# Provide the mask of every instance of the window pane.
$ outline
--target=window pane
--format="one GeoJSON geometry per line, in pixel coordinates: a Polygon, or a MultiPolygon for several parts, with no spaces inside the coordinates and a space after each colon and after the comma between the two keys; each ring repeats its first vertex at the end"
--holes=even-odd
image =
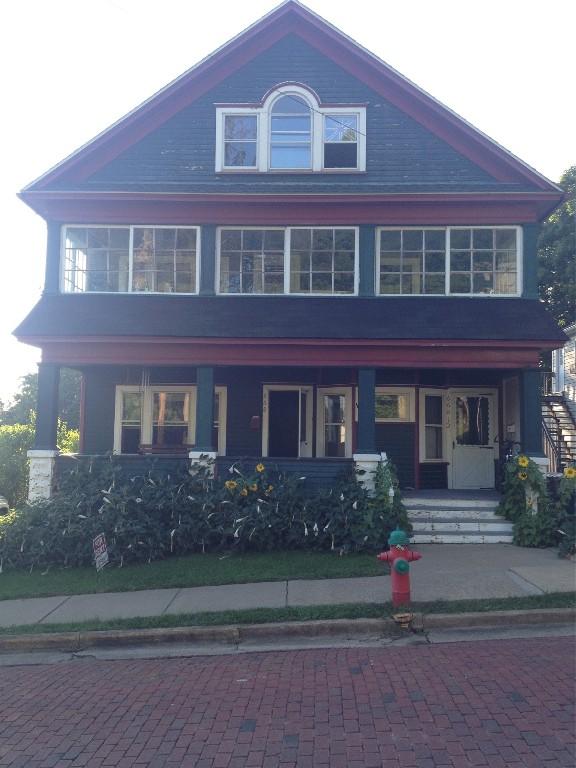
{"type": "Polygon", "coordinates": [[[141,419],[141,394],[137,392],[133,393],[123,392],[122,397],[122,423],[124,424],[128,423],[139,424],[141,419]]]}
{"type": "Polygon", "coordinates": [[[272,114],[289,114],[308,113],[310,112],[310,108],[306,102],[300,97],[293,95],[287,95],[278,99],[275,103],[272,110],[272,114]]]}
{"type": "Polygon", "coordinates": [[[334,293],[354,293],[354,274],[346,272],[347,273],[335,272],[334,275],[334,293]]]}
{"type": "Polygon", "coordinates": [[[493,251],[474,251],[472,259],[472,264],[474,272],[483,271],[488,271],[492,272],[493,268],[493,251]]]}
{"type": "Polygon", "coordinates": [[[332,144],[328,143],[324,145],[324,168],[329,169],[356,169],[358,164],[357,157],[357,144],[347,143],[332,144]]]}
{"type": "Polygon", "coordinates": [[[228,167],[256,167],[256,143],[244,142],[225,142],[225,155],[224,164],[228,167]]]}
{"type": "Polygon", "coordinates": [[[405,394],[376,394],[376,419],[381,421],[386,420],[409,420],[409,396],[405,394]]]}
{"type": "Polygon", "coordinates": [[[312,281],[311,288],[312,292],[327,293],[332,293],[332,273],[312,273],[312,281]]]}
{"type": "Polygon", "coordinates": [[[242,230],[220,230],[220,242],[222,250],[240,250],[242,243],[242,230]]]}
{"type": "Polygon", "coordinates": [[[291,248],[294,250],[303,250],[310,249],[311,245],[312,229],[291,229],[291,248]]]}
{"type": "Polygon", "coordinates": [[[492,250],[493,246],[493,231],[490,229],[474,229],[472,233],[472,244],[475,249],[487,249],[492,250]]]}
{"type": "Polygon", "coordinates": [[[381,275],[380,280],[380,293],[385,294],[400,294],[400,275],[389,274],[387,275],[381,275]]]}
{"type": "Polygon", "coordinates": [[[469,249],[471,244],[471,230],[462,230],[452,229],[450,235],[450,245],[451,249],[469,249]]]}
{"type": "Polygon", "coordinates": [[[441,459],[443,455],[442,444],[442,429],[439,427],[427,426],[425,429],[425,455],[426,459],[441,459]]]}
{"type": "Polygon", "coordinates": [[[324,118],[324,142],[357,142],[357,117],[354,115],[326,115],[324,118]]]}
{"type": "Polygon", "coordinates": [[[442,396],[432,395],[425,395],[425,420],[427,424],[441,425],[443,423],[442,412],[442,396]]]}
{"type": "Polygon", "coordinates": [[[450,277],[450,291],[453,293],[470,293],[471,287],[470,275],[466,274],[452,273],[450,277]]]}
{"type": "Polygon", "coordinates": [[[383,230],[380,234],[380,247],[382,251],[399,251],[401,247],[401,230],[389,231],[383,230]]]}
{"type": "Polygon", "coordinates": [[[473,276],[473,293],[493,293],[493,276],[492,272],[489,273],[475,273],[473,276]]]}
{"type": "Polygon", "coordinates": [[[288,169],[293,168],[310,168],[311,154],[309,146],[304,147],[290,146],[275,146],[271,148],[271,167],[278,169],[284,168],[288,169]]]}
{"type": "Polygon", "coordinates": [[[498,249],[511,249],[516,250],[516,230],[510,229],[497,229],[495,232],[495,247],[498,249]]]}
{"type": "Polygon", "coordinates": [[[335,232],[335,246],[336,250],[345,250],[354,251],[355,247],[355,230],[336,229],[335,232]]]}
{"type": "Polygon", "coordinates": [[[444,230],[425,230],[425,248],[428,250],[434,250],[445,251],[445,245],[446,235],[444,230]]]}
{"type": "Polygon", "coordinates": [[[422,251],[423,247],[423,230],[404,230],[402,234],[402,245],[404,250],[409,251],[413,251],[417,250],[422,251]]]}
{"type": "Polygon", "coordinates": [[[453,271],[470,271],[471,265],[471,254],[469,251],[465,252],[452,251],[450,259],[450,269],[453,271]]]}
{"type": "Polygon", "coordinates": [[[334,235],[333,230],[314,229],[313,232],[312,246],[314,250],[327,250],[332,251],[334,243],[334,235]]]}
{"type": "Polygon", "coordinates": [[[444,252],[438,253],[432,252],[428,253],[427,251],[425,258],[425,269],[427,273],[431,273],[444,272],[445,268],[445,256],[444,252]]]}
{"type": "Polygon", "coordinates": [[[445,273],[435,273],[431,274],[429,273],[424,276],[425,283],[424,290],[425,294],[445,294],[445,273]]]}
{"type": "Polygon", "coordinates": [[[256,141],[257,137],[257,117],[245,115],[225,116],[225,141],[256,141]]]}
{"type": "Polygon", "coordinates": [[[456,442],[460,445],[489,445],[489,400],[485,397],[457,397],[456,402],[456,442]]]}
{"type": "MultiPolygon", "coordinates": [[[[310,116],[283,116],[281,117],[272,117],[271,125],[273,142],[280,136],[288,136],[301,133],[309,136],[310,130],[310,116]]],[[[294,140],[298,140],[296,135],[294,140]]]]}

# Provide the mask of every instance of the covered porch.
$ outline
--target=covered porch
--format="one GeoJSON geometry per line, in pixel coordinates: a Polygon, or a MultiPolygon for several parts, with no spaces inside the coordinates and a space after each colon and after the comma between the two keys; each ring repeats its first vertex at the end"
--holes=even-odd
{"type": "MultiPolygon", "coordinates": [[[[283,472],[294,472],[307,477],[311,485],[329,485],[344,468],[373,470],[384,453],[395,466],[403,489],[494,489],[501,442],[508,440],[521,441],[523,450],[539,460],[543,456],[539,416],[540,374],[536,370],[500,369],[249,365],[154,366],[132,365],[79,365],[83,375],[80,453],[88,456],[116,454],[120,459],[135,465],[140,457],[156,456],[162,464],[213,460],[216,472],[225,473],[234,462],[256,464],[261,460],[283,472]]],[[[58,455],[56,444],[58,365],[44,362],[40,368],[40,399],[35,451],[31,455],[33,466],[44,466],[46,482],[58,455]]]]}

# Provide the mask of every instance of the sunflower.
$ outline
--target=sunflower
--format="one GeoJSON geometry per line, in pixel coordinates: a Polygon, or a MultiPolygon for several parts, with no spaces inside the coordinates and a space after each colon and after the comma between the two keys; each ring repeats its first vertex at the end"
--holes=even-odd
{"type": "Polygon", "coordinates": [[[518,478],[523,481],[525,481],[528,477],[527,473],[522,471],[518,473],[518,478]]]}
{"type": "Polygon", "coordinates": [[[573,479],[576,478],[576,467],[566,467],[564,470],[564,476],[569,479],[573,479]]]}
{"type": "Polygon", "coordinates": [[[258,486],[257,483],[254,483],[249,486],[249,490],[253,492],[255,492],[258,490],[258,486]]]}
{"type": "Polygon", "coordinates": [[[265,471],[265,467],[262,463],[258,463],[255,468],[258,473],[262,473],[265,471]]]}
{"type": "Polygon", "coordinates": [[[245,487],[240,491],[240,495],[242,496],[246,496],[248,495],[248,491],[246,487],[245,487]]]}
{"type": "Polygon", "coordinates": [[[519,466],[525,468],[529,466],[529,459],[528,457],[524,455],[520,455],[517,460],[519,466]]]}
{"type": "Polygon", "coordinates": [[[227,490],[232,491],[236,489],[237,487],[237,482],[234,480],[227,480],[224,484],[227,490]]]}

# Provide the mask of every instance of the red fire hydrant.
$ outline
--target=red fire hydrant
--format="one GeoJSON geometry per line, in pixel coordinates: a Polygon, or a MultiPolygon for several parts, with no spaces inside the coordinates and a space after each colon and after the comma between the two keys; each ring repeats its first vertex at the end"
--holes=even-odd
{"type": "Polygon", "coordinates": [[[421,559],[422,555],[416,551],[411,551],[408,547],[409,539],[405,531],[398,528],[391,532],[388,542],[391,550],[378,554],[377,559],[391,564],[392,598],[393,606],[407,605],[410,601],[410,588],[409,563],[421,559]]]}

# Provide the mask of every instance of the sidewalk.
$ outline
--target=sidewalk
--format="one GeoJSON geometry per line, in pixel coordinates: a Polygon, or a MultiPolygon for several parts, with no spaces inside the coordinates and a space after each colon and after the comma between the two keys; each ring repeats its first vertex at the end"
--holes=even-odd
{"type": "MultiPolygon", "coordinates": [[[[70,596],[62,596],[0,601],[0,628],[15,625],[47,624],[182,614],[200,612],[354,603],[382,603],[390,600],[389,576],[345,579],[280,581],[233,585],[70,596]]],[[[487,545],[421,545],[418,549],[424,557],[411,566],[413,601],[474,599],[510,597],[576,590],[576,562],[558,559],[555,550],[524,549],[504,544],[487,545]]]]}

